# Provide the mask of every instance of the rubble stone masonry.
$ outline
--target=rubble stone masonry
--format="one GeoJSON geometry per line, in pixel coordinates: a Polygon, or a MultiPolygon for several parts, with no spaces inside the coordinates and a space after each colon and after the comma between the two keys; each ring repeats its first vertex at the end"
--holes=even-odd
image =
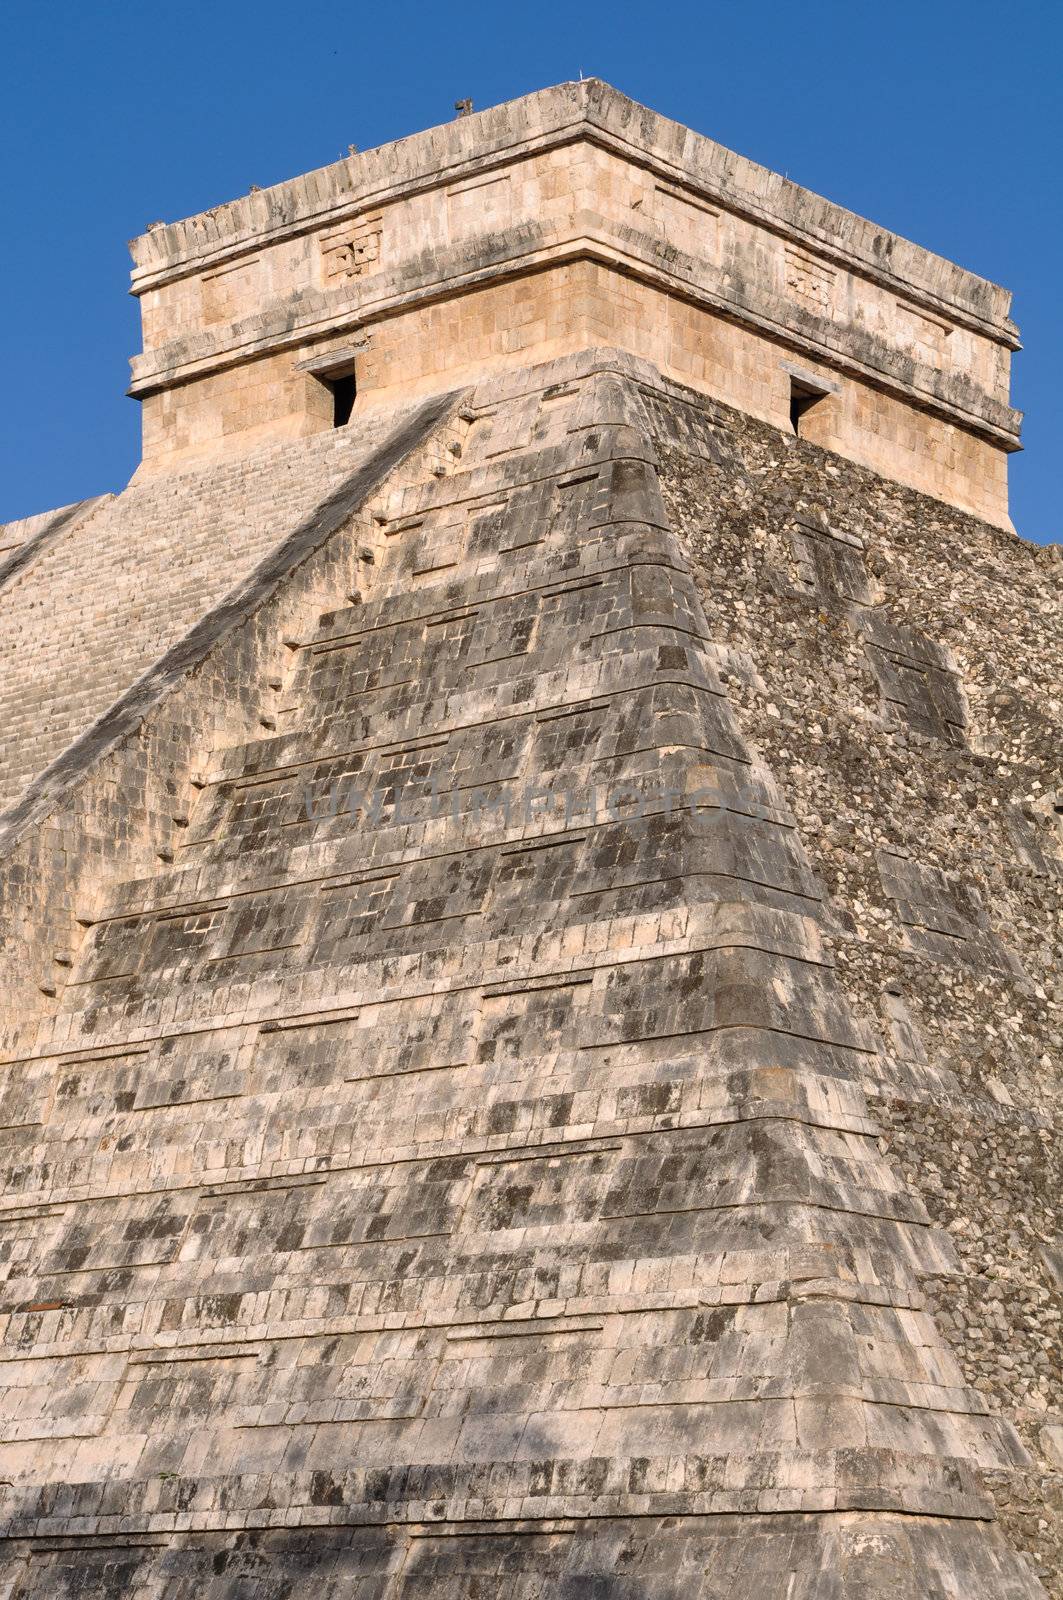
{"type": "Polygon", "coordinates": [[[591,83],[562,86],[329,168],[134,242],[146,340],[133,377],[145,410],[145,464],[124,492],[9,526],[0,541],[0,1165],[0,1598],[11,1600],[928,1600],[1063,1600],[1063,1283],[1058,1126],[1063,1010],[1063,562],[1010,530],[1004,467],[1018,427],[1007,397],[1008,295],[591,83]],[[339,419],[328,384],[354,375],[353,412],[339,419]]]}

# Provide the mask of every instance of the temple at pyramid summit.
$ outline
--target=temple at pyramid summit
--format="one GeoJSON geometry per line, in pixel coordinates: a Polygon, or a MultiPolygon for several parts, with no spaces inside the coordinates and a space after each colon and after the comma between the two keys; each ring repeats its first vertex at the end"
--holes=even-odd
{"type": "Polygon", "coordinates": [[[0,1597],[15,1600],[1039,1600],[1063,1598],[1063,1240],[1059,1127],[1063,1008],[1063,550],[1024,540],[1008,518],[1007,464],[1020,442],[1008,371],[1018,341],[1007,292],[591,81],[563,84],[360,154],[180,222],[154,224],[131,245],[144,336],[129,391],[143,410],[143,458],[128,487],[0,528],[0,1597]]]}

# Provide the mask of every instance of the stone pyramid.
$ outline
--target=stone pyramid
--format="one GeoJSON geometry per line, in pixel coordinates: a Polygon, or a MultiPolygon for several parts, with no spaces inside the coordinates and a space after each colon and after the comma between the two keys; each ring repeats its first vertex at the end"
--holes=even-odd
{"type": "Polygon", "coordinates": [[[118,495],[12,528],[0,583],[0,622],[40,698],[8,743],[0,867],[5,924],[0,1460],[3,1600],[415,1600],[602,1596],[614,1600],[1026,1600],[1058,1592],[1063,1441],[1052,1131],[1063,991],[1051,937],[1063,903],[1059,770],[1060,563],[1005,528],[722,399],[625,347],[593,344],[544,359],[484,360],[482,376],[360,396],[348,421],[182,451],[118,495]]]}

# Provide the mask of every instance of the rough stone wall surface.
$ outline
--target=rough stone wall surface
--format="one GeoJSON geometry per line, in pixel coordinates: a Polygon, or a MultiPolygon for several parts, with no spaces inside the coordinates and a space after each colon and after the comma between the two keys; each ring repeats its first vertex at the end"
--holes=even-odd
{"type": "Polygon", "coordinates": [[[246,726],[217,719],[167,861],[103,880],[52,1012],[3,1034],[4,1199],[0,1202],[0,1502],[6,1599],[245,1600],[583,1595],[831,1600],[1033,1600],[1053,1578],[1059,1298],[1047,1159],[1061,978],[1045,936],[1060,904],[1052,688],[1059,597],[1049,556],[674,386],[615,352],[483,382],[331,540],[339,553],[310,592],[328,603],[293,636],[291,614],[259,614],[254,656],[235,627],[202,674],[152,714],[189,742],[186,694],[239,698],[246,726]]]}
{"type": "Polygon", "coordinates": [[[743,469],[736,474],[672,451],[663,477],[665,501],[690,555],[712,633],[736,651],[729,687],[740,725],[770,767],[794,814],[832,913],[831,943],[841,984],[859,1011],[885,1031],[892,1067],[871,1092],[886,1156],[950,1236],[962,1267],[958,1276],[923,1280],[928,1301],[970,1384],[1015,1424],[1032,1458],[1026,1471],[993,1484],[1009,1535],[1032,1556],[1053,1595],[1063,1594],[1063,1277],[1060,1250],[1060,1068],[1063,1054],[1063,575],[1060,547],[1038,548],[872,476],[816,448],[734,416],[743,469]]]}

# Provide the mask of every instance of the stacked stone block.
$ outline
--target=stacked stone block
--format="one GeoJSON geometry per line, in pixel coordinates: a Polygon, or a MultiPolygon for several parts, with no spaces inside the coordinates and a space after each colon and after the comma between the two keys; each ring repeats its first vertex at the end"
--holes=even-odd
{"type": "MultiPolygon", "coordinates": [[[[274,637],[285,670],[252,686],[241,733],[195,752],[193,794],[165,860],[102,889],[53,1016],[7,1037],[6,1112],[3,1499],[11,1600],[59,1594],[234,1597],[534,1594],[1034,1597],[1040,1586],[996,1531],[985,1472],[1005,1480],[1031,1463],[1017,1432],[973,1384],[928,1311],[923,1285],[956,1273],[955,1246],[885,1149],[875,1103],[885,1084],[912,1098],[932,1092],[942,1073],[913,1052],[899,1073],[880,1026],[838,969],[839,910],[801,835],[783,770],[746,732],[745,693],[770,667],[709,621],[716,604],[661,493],[661,464],[743,495],[749,465],[734,417],[621,355],[600,353],[478,384],[434,424],[446,451],[408,459],[331,536],[337,585],[317,621],[274,637]]],[[[942,651],[871,617],[871,579],[815,520],[795,541],[794,588],[832,584],[867,615],[860,637],[877,699],[956,740],[967,713],[936,681],[953,670],[942,651]]],[[[914,955],[936,958],[931,936],[968,941],[978,960],[1000,944],[981,907],[891,856],[881,862],[885,891],[909,908],[914,955]]]]}

